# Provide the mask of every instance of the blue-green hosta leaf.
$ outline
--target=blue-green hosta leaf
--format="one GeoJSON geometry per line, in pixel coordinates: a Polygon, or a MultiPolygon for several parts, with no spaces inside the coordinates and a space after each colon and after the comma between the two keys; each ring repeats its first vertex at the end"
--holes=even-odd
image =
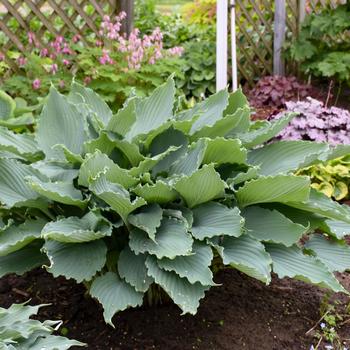
{"type": "Polygon", "coordinates": [[[241,140],[243,144],[246,148],[252,148],[256,146],[260,145],[276,136],[281,130],[285,128],[288,124],[295,116],[295,114],[286,114],[284,117],[280,118],[275,121],[271,122],[267,122],[265,125],[260,128],[254,130],[250,130],[245,133],[237,133],[235,137],[241,140]]]}
{"type": "Polygon", "coordinates": [[[319,234],[316,234],[311,236],[309,240],[305,243],[305,248],[312,250],[315,254],[316,258],[320,260],[328,267],[330,271],[334,271],[343,272],[350,269],[350,248],[345,241],[341,242],[329,239],[324,236],[319,234]]]}
{"type": "Polygon", "coordinates": [[[85,347],[87,344],[74,340],[69,339],[62,336],[53,335],[49,335],[44,337],[38,337],[34,343],[31,343],[29,339],[21,343],[19,350],[26,349],[32,350],[53,349],[66,350],[72,347],[78,346],[85,347]]]}
{"type": "Polygon", "coordinates": [[[312,256],[306,255],[296,246],[288,247],[278,244],[266,244],[266,249],[272,257],[273,265],[273,271],[277,274],[279,278],[289,277],[312,283],[320,286],[321,287],[328,288],[336,292],[346,292],[344,288],[342,287],[334,276],[323,263],[312,256]]]}
{"type": "Polygon", "coordinates": [[[84,144],[84,150],[86,154],[90,153],[92,154],[96,152],[94,151],[99,151],[99,152],[108,156],[110,155],[115,148],[115,144],[113,143],[105,132],[101,132],[98,137],[87,141],[84,144]]]}
{"type": "Polygon", "coordinates": [[[164,124],[173,117],[173,112],[172,114],[175,92],[175,84],[173,78],[169,78],[166,83],[155,89],[151,95],[137,103],[135,107],[136,109],[136,118],[135,123],[131,126],[130,130],[126,133],[125,138],[128,141],[132,141],[135,137],[146,134],[155,129],[156,129],[164,124]]]}
{"type": "Polygon", "coordinates": [[[50,266],[46,266],[48,272],[52,273],[54,277],[62,276],[75,279],[78,283],[91,280],[95,274],[103,268],[106,262],[107,247],[102,240],[97,240],[85,243],[63,243],[49,240],[44,244],[43,249],[50,261],[50,266]]]}
{"type": "Polygon", "coordinates": [[[185,278],[181,278],[174,272],[163,271],[158,265],[156,258],[149,256],[146,261],[147,271],[148,269],[148,275],[152,277],[159,286],[161,286],[174,302],[174,303],[178,305],[183,312],[183,314],[188,313],[195,315],[199,306],[199,302],[205,295],[205,291],[209,290],[210,286],[202,286],[199,282],[192,284],[185,278]]]}
{"type": "Polygon", "coordinates": [[[76,154],[81,154],[83,150],[83,145],[87,138],[86,127],[86,121],[83,114],[81,112],[75,105],[67,101],[67,98],[57,92],[55,88],[51,87],[48,98],[44,106],[39,120],[36,138],[40,148],[45,154],[48,159],[55,159],[66,160],[62,150],[63,149],[54,148],[54,146],[60,144],[65,145],[68,150],[76,154]]]}
{"type": "Polygon", "coordinates": [[[0,90],[0,119],[2,120],[6,120],[12,117],[13,117],[15,109],[16,109],[16,104],[12,97],[7,94],[2,90],[0,90]]]}
{"type": "Polygon", "coordinates": [[[0,126],[3,126],[9,129],[16,129],[34,124],[35,124],[35,119],[32,113],[26,113],[21,116],[12,118],[5,120],[1,120],[0,118],[0,126]]]}
{"type": "Polygon", "coordinates": [[[174,187],[179,194],[183,197],[187,204],[190,208],[217,198],[220,198],[223,194],[226,186],[225,182],[221,180],[220,176],[215,170],[213,165],[204,165],[203,167],[195,172],[190,176],[185,176],[181,178],[175,183],[174,187]]]}
{"type": "Polygon", "coordinates": [[[93,241],[107,236],[111,236],[112,232],[112,227],[110,223],[100,215],[91,211],[82,218],[74,217],[70,217],[47,223],[40,234],[45,240],[50,239],[64,243],[77,243],[93,241]]]}
{"type": "Polygon", "coordinates": [[[192,227],[193,219],[193,214],[191,210],[185,207],[181,206],[177,207],[178,206],[174,206],[174,209],[163,209],[163,216],[166,217],[175,219],[180,221],[184,223],[188,230],[192,227]]]}
{"type": "Polygon", "coordinates": [[[134,287],[119,278],[117,274],[112,272],[107,272],[106,274],[96,277],[93,282],[90,289],[90,294],[98,300],[102,305],[104,309],[104,321],[114,327],[112,322],[112,318],[117,312],[122,311],[130,307],[136,307],[142,305],[143,299],[143,293],[137,292],[134,287]]]}
{"type": "Polygon", "coordinates": [[[130,233],[130,237],[129,246],[136,254],[145,253],[156,255],[158,259],[165,257],[172,259],[178,256],[191,254],[193,240],[187,231],[187,228],[184,222],[164,217],[160,226],[157,230],[154,241],[150,239],[147,233],[137,228],[133,229],[130,233]]]}
{"type": "Polygon", "coordinates": [[[241,207],[245,207],[251,205],[259,203],[266,203],[277,202],[284,203],[293,201],[300,202],[308,200],[310,191],[310,181],[308,177],[304,177],[291,175],[275,175],[277,176],[264,177],[260,177],[245,183],[243,186],[236,191],[236,197],[238,202],[241,207]]]}
{"type": "Polygon", "coordinates": [[[218,165],[226,163],[234,164],[235,163],[242,164],[246,163],[247,153],[245,149],[241,147],[241,142],[236,139],[226,139],[222,137],[218,137],[214,139],[206,139],[207,145],[205,152],[203,163],[206,164],[214,163],[214,164],[218,165]]]}
{"type": "Polygon", "coordinates": [[[306,141],[283,141],[279,142],[273,143],[260,148],[250,151],[248,155],[248,164],[259,166],[260,170],[259,173],[263,175],[276,175],[282,173],[288,173],[309,165],[319,158],[320,155],[328,151],[329,147],[327,144],[322,144],[306,141]]]}
{"type": "Polygon", "coordinates": [[[125,188],[118,184],[109,182],[105,173],[100,173],[96,178],[92,179],[89,187],[92,192],[97,196],[110,205],[113,210],[120,215],[124,222],[127,222],[127,217],[131,212],[147,203],[142,197],[138,197],[132,201],[130,197],[130,194],[125,188]]]}
{"type": "Polygon", "coordinates": [[[211,247],[203,243],[199,242],[194,242],[193,247],[193,254],[188,256],[180,256],[173,259],[164,258],[157,261],[158,266],[162,269],[168,271],[173,271],[181,277],[187,279],[191,284],[195,284],[197,282],[201,283],[203,286],[214,285],[213,279],[213,275],[209,267],[213,258],[213,253],[211,247]]]}
{"type": "Polygon", "coordinates": [[[108,106],[102,98],[91,89],[84,86],[75,82],[73,82],[71,86],[70,96],[70,100],[74,99],[74,103],[85,103],[92,112],[96,114],[97,117],[101,120],[104,125],[108,124],[112,116],[112,112],[108,106]]]}
{"type": "Polygon", "coordinates": [[[234,186],[256,178],[258,177],[259,169],[259,167],[251,167],[245,172],[239,172],[226,180],[226,182],[234,191],[234,186]]]}
{"type": "Polygon", "coordinates": [[[231,115],[241,108],[248,107],[250,106],[246,97],[243,93],[241,88],[238,88],[237,90],[229,95],[228,104],[225,110],[224,111],[224,116],[229,115],[231,115]]]}
{"type": "Polygon", "coordinates": [[[321,161],[326,161],[342,157],[350,154],[350,145],[342,144],[340,144],[329,148],[329,150],[319,157],[321,161]]]}
{"type": "Polygon", "coordinates": [[[237,237],[242,234],[242,227],[245,220],[240,216],[240,212],[237,207],[232,209],[225,206],[219,203],[213,202],[208,202],[210,203],[203,204],[197,207],[192,210],[194,219],[191,230],[193,236],[197,239],[201,240],[212,237],[224,235],[237,237]]]}
{"type": "Polygon", "coordinates": [[[3,158],[10,159],[14,159],[18,160],[27,161],[27,159],[19,155],[12,152],[6,151],[0,151],[0,159],[5,159],[3,158]]]}
{"type": "Polygon", "coordinates": [[[163,204],[167,203],[172,202],[178,198],[177,192],[169,185],[162,180],[158,180],[153,184],[148,184],[142,185],[140,184],[132,190],[137,196],[144,198],[147,203],[156,203],[163,204]]]}
{"type": "Polygon", "coordinates": [[[46,223],[44,220],[35,220],[29,219],[24,223],[17,226],[13,224],[5,228],[0,230],[0,256],[5,256],[11,253],[19,250],[27,245],[36,239],[40,238],[40,234],[42,229],[46,223]]]}
{"type": "Polygon", "coordinates": [[[21,275],[36,268],[48,263],[48,260],[45,254],[41,253],[41,244],[30,244],[22,249],[2,257],[0,257],[0,278],[8,274],[13,273],[21,275]]]}
{"type": "Polygon", "coordinates": [[[64,162],[47,161],[43,160],[44,161],[39,161],[31,164],[32,167],[37,170],[48,178],[54,182],[56,181],[69,182],[73,181],[78,175],[78,170],[73,168],[72,166],[64,162]]]}
{"type": "Polygon", "coordinates": [[[223,263],[226,265],[230,265],[250,276],[262,281],[267,284],[271,282],[271,258],[265,250],[264,246],[265,245],[245,234],[237,238],[225,236],[219,244],[223,249],[218,251],[222,255],[223,263]]]}
{"type": "Polygon", "coordinates": [[[82,208],[86,207],[87,203],[83,198],[81,191],[77,190],[74,186],[72,182],[45,182],[33,177],[31,177],[26,179],[27,183],[29,184],[32,189],[42,196],[59,203],[76,206],[82,208]]]}
{"type": "Polygon", "coordinates": [[[87,155],[79,171],[79,177],[78,182],[80,186],[88,187],[91,179],[96,177],[100,172],[104,171],[107,179],[111,182],[121,185],[122,187],[129,188],[137,184],[138,180],[131,175],[128,170],[124,169],[120,167],[115,163],[106,155],[97,150],[95,153],[87,155]]]}
{"type": "Polygon", "coordinates": [[[146,292],[151,284],[153,283],[153,279],[147,275],[147,269],[145,264],[147,255],[140,254],[136,255],[135,253],[131,251],[129,247],[125,247],[119,256],[118,263],[118,271],[120,276],[125,279],[125,281],[131,285],[139,292],[146,292]]]}
{"type": "Polygon", "coordinates": [[[290,246],[298,242],[302,236],[309,228],[293,222],[276,210],[270,210],[255,206],[244,209],[242,214],[245,219],[245,226],[248,230],[249,235],[261,241],[280,243],[286,246],[290,246]]]}
{"type": "Polygon", "coordinates": [[[327,219],[324,223],[325,227],[323,225],[322,228],[328,233],[334,235],[336,238],[341,239],[345,237],[343,236],[350,235],[350,223],[342,222],[344,221],[335,220],[331,220],[327,219]]]}
{"type": "Polygon", "coordinates": [[[309,199],[304,201],[297,202],[292,200],[285,204],[289,206],[309,212],[321,215],[327,218],[335,220],[344,222],[350,224],[350,209],[348,206],[342,205],[332,200],[322,193],[315,190],[311,188],[309,199]]]}
{"type": "Polygon", "coordinates": [[[62,144],[58,144],[51,147],[55,150],[58,150],[59,152],[63,152],[64,158],[68,163],[75,165],[81,165],[83,161],[83,159],[81,155],[73,152],[68,149],[66,145],[62,144]]]}
{"type": "Polygon", "coordinates": [[[37,144],[32,135],[26,134],[16,134],[6,128],[0,127],[0,150],[12,152],[19,155],[24,157],[27,159],[32,160],[37,159],[40,155],[40,151],[37,144]]]}
{"type": "Polygon", "coordinates": [[[163,216],[163,211],[161,207],[157,204],[151,204],[140,209],[139,213],[129,215],[128,219],[129,223],[138,228],[144,231],[148,234],[149,238],[155,241],[155,234],[157,230],[161,223],[163,216]]]}

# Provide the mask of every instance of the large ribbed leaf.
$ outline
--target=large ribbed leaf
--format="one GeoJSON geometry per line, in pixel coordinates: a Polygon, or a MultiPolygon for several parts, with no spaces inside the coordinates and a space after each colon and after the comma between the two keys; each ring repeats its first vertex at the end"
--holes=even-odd
{"type": "Polygon", "coordinates": [[[75,279],[78,283],[91,280],[94,275],[104,267],[106,260],[107,248],[105,244],[101,239],[86,243],[63,243],[49,240],[43,245],[43,250],[47,255],[51,264],[47,268],[48,271],[53,274],[54,277],[62,276],[75,279]]]}
{"type": "Polygon", "coordinates": [[[237,90],[229,95],[228,104],[223,114],[224,116],[228,115],[232,115],[234,113],[239,109],[244,107],[248,107],[249,103],[246,97],[243,93],[241,88],[238,88],[237,90]]]}
{"type": "Polygon", "coordinates": [[[115,148],[115,144],[113,143],[105,132],[101,132],[99,136],[96,138],[89,140],[84,143],[84,149],[85,153],[95,153],[97,150],[106,155],[109,156],[115,148]]]}
{"type": "Polygon", "coordinates": [[[309,228],[293,222],[276,210],[270,210],[255,206],[244,209],[242,214],[245,219],[245,226],[248,230],[248,234],[259,240],[269,242],[280,243],[287,246],[290,246],[299,241],[302,236],[309,228]]]}
{"type": "Polygon", "coordinates": [[[40,148],[43,150],[47,158],[59,159],[64,160],[65,158],[62,149],[53,148],[53,146],[61,144],[65,146],[70,152],[77,154],[81,154],[83,150],[83,144],[87,137],[86,130],[86,121],[83,114],[81,112],[76,106],[68,102],[66,97],[58,93],[56,89],[51,87],[49,96],[44,106],[39,120],[36,138],[40,148]]]}
{"type": "Polygon", "coordinates": [[[309,200],[301,201],[290,201],[286,204],[289,206],[306,211],[321,215],[327,218],[345,222],[350,224],[350,209],[348,206],[342,205],[332,200],[322,193],[315,190],[311,188],[309,200]]]}
{"type": "Polygon", "coordinates": [[[52,181],[54,182],[56,181],[69,182],[74,180],[78,175],[78,170],[73,168],[68,164],[63,162],[47,161],[39,161],[31,164],[31,166],[39,171],[52,181]]]}
{"type": "Polygon", "coordinates": [[[23,349],[33,350],[54,349],[65,350],[78,346],[85,347],[87,344],[74,340],[69,339],[62,336],[54,335],[50,335],[43,337],[38,337],[34,343],[31,343],[31,339],[29,339],[20,344],[19,350],[25,350],[23,349]]]}
{"type": "Polygon", "coordinates": [[[345,290],[333,275],[323,263],[312,256],[304,255],[302,251],[297,246],[287,247],[277,244],[266,244],[266,249],[272,257],[273,263],[273,270],[280,278],[289,277],[312,283],[322,287],[331,289],[336,292],[345,292],[345,290]]]}
{"type": "Polygon", "coordinates": [[[227,184],[230,185],[230,186],[233,190],[235,186],[250,180],[254,179],[258,177],[259,169],[259,167],[255,166],[257,167],[253,167],[249,168],[246,172],[237,172],[231,175],[233,177],[228,178],[226,181],[227,184]]]}
{"type": "Polygon", "coordinates": [[[2,120],[6,120],[10,118],[14,115],[15,107],[16,109],[16,104],[12,97],[5,93],[4,91],[0,90],[0,119],[2,120]]]}
{"type": "Polygon", "coordinates": [[[248,157],[248,161],[250,164],[259,166],[259,173],[263,175],[275,175],[281,173],[287,173],[312,164],[321,154],[328,151],[329,147],[327,144],[318,144],[313,142],[303,141],[284,141],[265,145],[267,146],[250,151],[248,157]]]}
{"type": "Polygon", "coordinates": [[[21,275],[37,267],[39,267],[49,262],[45,254],[41,253],[41,244],[31,244],[22,249],[5,256],[0,257],[0,278],[10,273],[14,273],[18,275],[21,275]]]}
{"type": "Polygon", "coordinates": [[[71,86],[70,97],[69,96],[70,101],[77,103],[85,103],[92,112],[96,114],[98,118],[102,121],[104,125],[108,124],[112,116],[112,112],[108,106],[101,97],[97,94],[91,89],[83,86],[74,81],[71,86]]]}
{"type": "Polygon", "coordinates": [[[292,201],[296,201],[300,202],[308,200],[310,189],[310,181],[308,177],[295,176],[291,175],[275,175],[277,176],[264,177],[260,177],[245,183],[242,187],[237,190],[236,197],[241,207],[245,207],[253,204],[262,203],[277,202],[284,203],[292,201]]]}
{"type": "Polygon", "coordinates": [[[194,219],[191,230],[193,236],[197,239],[202,240],[206,238],[211,238],[211,237],[224,235],[237,237],[242,234],[242,228],[244,221],[240,214],[238,208],[229,208],[219,203],[213,202],[209,202],[193,209],[193,217],[194,219]]]}
{"type": "Polygon", "coordinates": [[[117,311],[122,311],[130,307],[136,307],[142,305],[143,299],[143,293],[137,292],[131,285],[120,279],[116,273],[108,272],[107,273],[94,279],[90,289],[90,294],[98,300],[102,305],[104,309],[104,318],[107,323],[114,327],[112,322],[112,318],[117,311]]]}
{"type": "Polygon", "coordinates": [[[45,182],[33,177],[31,177],[26,179],[27,182],[33,190],[42,196],[59,203],[76,206],[83,208],[87,205],[87,201],[83,199],[81,191],[77,190],[74,186],[72,182],[45,182]]]}
{"type": "Polygon", "coordinates": [[[78,243],[91,241],[112,235],[112,228],[110,223],[100,215],[91,211],[82,218],[74,217],[70,217],[47,223],[43,229],[41,234],[44,239],[50,239],[64,243],[78,243]]]}
{"type": "Polygon", "coordinates": [[[162,221],[160,226],[157,230],[154,241],[149,238],[147,233],[137,228],[133,229],[130,233],[129,247],[137,254],[142,253],[148,253],[157,256],[158,259],[165,257],[172,259],[178,256],[191,254],[193,240],[187,232],[187,228],[184,222],[178,220],[167,218],[165,217],[162,221]]]}
{"type": "Polygon", "coordinates": [[[23,115],[5,120],[0,119],[0,126],[3,126],[9,129],[16,129],[34,124],[35,124],[35,120],[32,114],[33,113],[25,113],[23,115]]]}
{"type": "Polygon", "coordinates": [[[152,204],[141,208],[140,212],[135,214],[129,215],[128,220],[132,225],[146,232],[151,240],[155,240],[155,235],[157,228],[161,225],[161,221],[163,216],[163,211],[161,207],[157,204],[152,204]]]}
{"type": "Polygon", "coordinates": [[[129,247],[125,247],[119,256],[118,265],[118,271],[120,276],[125,279],[125,281],[131,285],[139,292],[146,292],[151,284],[153,283],[153,279],[147,275],[147,271],[145,263],[146,261],[147,255],[140,254],[136,255],[135,253],[131,251],[129,247]]]}
{"type": "Polygon", "coordinates": [[[43,220],[27,220],[26,222],[20,225],[11,225],[5,228],[0,231],[0,256],[5,256],[11,253],[19,250],[30,243],[34,240],[40,237],[41,231],[44,226],[46,222],[43,220]]]}
{"type": "Polygon", "coordinates": [[[219,174],[215,170],[213,165],[204,165],[202,168],[195,172],[190,176],[186,176],[177,181],[174,187],[186,201],[187,205],[191,208],[195,206],[209,201],[222,196],[226,185],[224,181],[222,181],[219,174]]]}
{"type": "Polygon", "coordinates": [[[343,222],[343,221],[336,220],[332,220],[326,219],[322,228],[328,233],[332,234],[339,239],[345,238],[343,237],[350,234],[350,223],[343,222]]]}
{"type": "Polygon", "coordinates": [[[247,151],[243,148],[241,148],[241,142],[237,139],[226,139],[222,137],[220,137],[213,139],[207,139],[207,146],[205,152],[203,163],[208,164],[213,163],[218,165],[226,163],[232,163],[230,164],[239,163],[246,163],[247,151]]]}
{"type": "Polygon", "coordinates": [[[205,286],[212,285],[216,285],[213,281],[213,275],[209,267],[213,258],[212,248],[203,243],[199,242],[194,242],[192,252],[193,250],[193,254],[188,256],[179,256],[174,259],[164,258],[157,262],[159,267],[164,270],[169,271],[173,271],[177,273],[180,277],[185,278],[192,284],[198,282],[205,286]]]}
{"type": "Polygon", "coordinates": [[[6,128],[0,127],[0,151],[8,151],[22,156],[29,160],[33,160],[39,157],[41,153],[35,140],[33,136],[28,134],[16,134],[6,128]]]}
{"type": "Polygon", "coordinates": [[[178,196],[177,192],[169,185],[162,180],[158,180],[153,184],[147,184],[143,185],[139,184],[136,188],[132,189],[135,194],[145,199],[147,203],[155,203],[164,204],[176,200],[178,196]]]}
{"type": "Polygon", "coordinates": [[[205,291],[209,290],[209,286],[203,286],[199,283],[192,284],[185,278],[180,278],[175,272],[171,272],[165,271],[159,268],[157,264],[157,260],[153,257],[148,257],[146,261],[147,271],[148,269],[148,275],[154,278],[155,282],[162,287],[174,302],[176,304],[180,307],[184,314],[186,313],[195,314],[199,306],[199,302],[205,295],[205,291]]]}
{"type": "Polygon", "coordinates": [[[317,259],[321,260],[329,269],[330,271],[334,271],[343,272],[350,269],[350,248],[345,242],[341,242],[330,239],[326,239],[326,237],[320,234],[316,234],[311,236],[309,240],[305,243],[305,248],[312,250],[316,255],[317,259]]]}
{"type": "Polygon", "coordinates": [[[107,179],[106,174],[100,173],[97,177],[91,180],[90,189],[94,194],[103,200],[110,205],[112,209],[120,215],[124,222],[127,222],[127,217],[131,212],[147,203],[143,198],[139,197],[133,200],[130,197],[130,193],[123,187],[118,184],[109,182],[107,179]]]}
{"type": "Polygon", "coordinates": [[[79,171],[79,177],[78,181],[79,185],[87,187],[89,186],[89,179],[95,177],[102,171],[104,171],[108,180],[114,183],[119,184],[123,187],[128,188],[137,184],[138,181],[125,169],[121,168],[110,159],[107,155],[100,152],[99,150],[94,153],[87,156],[82,165],[79,171]]]}
{"type": "Polygon", "coordinates": [[[136,137],[140,135],[146,134],[153,130],[158,128],[168,120],[172,118],[173,114],[172,111],[174,102],[175,90],[175,84],[173,78],[169,78],[166,83],[154,90],[151,96],[142,100],[136,104],[136,120],[124,137],[127,141],[131,141],[136,137]]]}
{"type": "Polygon", "coordinates": [[[262,281],[267,284],[271,281],[271,259],[269,255],[265,250],[264,245],[258,241],[250,237],[246,233],[238,238],[228,237],[225,236],[219,244],[223,249],[219,249],[219,253],[222,255],[223,263],[226,265],[230,265],[250,276],[262,281]]]}

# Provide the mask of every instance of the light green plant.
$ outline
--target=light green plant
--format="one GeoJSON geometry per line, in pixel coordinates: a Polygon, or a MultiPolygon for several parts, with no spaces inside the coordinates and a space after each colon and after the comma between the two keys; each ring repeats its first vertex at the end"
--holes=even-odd
{"type": "Polygon", "coordinates": [[[272,271],[280,277],[293,277],[339,292],[346,292],[331,272],[344,270],[350,266],[350,249],[344,243],[344,236],[350,232],[350,209],[335,202],[310,187],[310,178],[294,175],[294,171],[317,161],[340,156],[349,152],[349,146],[332,146],[304,141],[286,141],[266,145],[295,115],[287,115],[273,122],[251,122],[248,102],[240,90],[231,95],[225,89],[183,112],[174,111],[175,85],[171,78],[147,98],[131,97],[116,114],[92,91],[74,82],[68,97],[61,95],[53,88],[45,102],[35,133],[16,134],[4,128],[0,129],[0,149],[7,152],[0,160],[0,276],[10,273],[22,273],[43,264],[53,276],[64,276],[86,284],[90,294],[103,305],[105,321],[111,324],[115,312],[141,305],[145,297],[152,301],[161,288],[186,313],[195,314],[202,298],[210,287],[215,286],[211,266],[227,265],[268,284],[271,280],[272,271]],[[315,234],[315,230],[321,228],[328,235],[315,234]],[[310,238],[304,245],[306,234],[310,238]]]}

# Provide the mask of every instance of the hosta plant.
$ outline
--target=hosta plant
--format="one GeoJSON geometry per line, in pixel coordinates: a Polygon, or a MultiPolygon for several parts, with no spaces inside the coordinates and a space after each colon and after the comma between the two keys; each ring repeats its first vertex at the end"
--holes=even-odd
{"type": "Polygon", "coordinates": [[[52,333],[58,330],[62,323],[62,321],[48,321],[41,322],[37,320],[31,319],[31,317],[36,315],[40,307],[45,306],[46,305],[33,306],[22,304],[13,304],[8,309],[0,308],[0,349],[5,350],[64,350],[69,349],[74,346],[85,346],[86,344],[60,336],[53,335],[52,333]]]}
{"type": "Polygon", "coordinates": [[[35,134],[16,134],[4,128],[0,129],[0,146],[7,156],[0,158],[0,199],[1,203],[0,242],[0,275],[23,272],[42,265],[54,276],[64,276],[85,284],[90,294],[103,305],[105,321],[111,324],[114,313],[130,307],[139,306],[162,290],[186,313],[195,314],[202,298],[211,286],[217,288],[211,266],[227,265],[268,284],[274,271],[279,277],[293,277],[336,291],[346,292],[331,272],[346,270],[350,265],[350,251],[342,239],[350,230],[350,209],[335,202],[310,187],[310,178],[292,175],[294,171],[318,161],[340,156],[350,151],[348,146],[335,147],[304,141],[280,142],[264,145],[294,118],[292,114],[272,122],[250,122],[250,110],[240,90],[231,95],[224,89],[186,111],[174,111],[175,82],[170,78],[147,98],[130,97],[116,114],[91,90],[74,82],[68,96],[61,95],[52,87],[43,108],[35,134]]]}

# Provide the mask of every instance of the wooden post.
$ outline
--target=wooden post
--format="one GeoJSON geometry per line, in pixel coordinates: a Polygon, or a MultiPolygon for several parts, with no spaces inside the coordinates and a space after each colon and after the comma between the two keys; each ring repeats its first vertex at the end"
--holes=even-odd
{"type": "Polygon", "coordinates": [[[282,57],[282,51],[285,38],[286,18],[286,5],[285,0],[275,0],[275,7],[274,30],[274,46],[273,67],[273,71],[274,75],[284,75],[284,63],[282,57]]]}
{"type": "Polygon", "coordinates": [[[305,18],[306,14],[306,0],[299,0],[299,16],[298,21],[299,31],[301,28],[301,26],[305,18]]]}
{"type": "Polygon", "coordinates": [[[228,24],[228,4],[227,0],[217,0],[217,21],[216,26],[217,30],[216,39],[216,90],[218,91],[226,88],[227,84],[227,62],[228,54],[227,56],[228,44],[227,26],[228,24]]]}
{"type": "Polygon", "coordinates": [[[126,33],[128,37],[129,36],[134,26],[134,0],[117,0],[117,4],[116,8],[118,13],[122,11],[124,11],[127,15],[126,19],[122,22],[122,26],[121,31],[122,33],[126,33]]]}

